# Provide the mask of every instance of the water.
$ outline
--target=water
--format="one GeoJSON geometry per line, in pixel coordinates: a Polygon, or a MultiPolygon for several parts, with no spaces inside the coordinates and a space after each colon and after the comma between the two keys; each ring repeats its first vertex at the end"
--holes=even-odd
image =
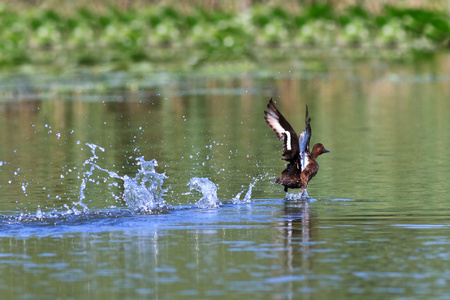
{"type": "Polygon", "coordinates": [[[57,84],[58,78],[36,85],[29,79],[26,91],[21,80],[0,90],[0,250],[0,288],[3,299],[234,299],[238,297],[256,299],[450,299],[449,176],[450,164],[447,157],[450,142],[449,57],[441,56],[429,62],[405,65],[374,63],[349,64],[334,60],[320,71],[310,70],[300,62],[267,67],[263,71],[246,73],[186,74],[164,77],[168,80],[154,85],[152,77],[128,84],[133,79],[120,74],[124,87],[132,85],[133,89],[110,87],[94,76],[88,78],[100,89],[68,89],[52,91],[52,83],[57,84]],[[282,170],[281,145],[262,118],[269,97],[274,97],[283,113],[298,131],[302,130],[305,103],[312,119],[312,143],[321,142],[332,152],[319,157],[320,171],[308,187],[308,197],[301,199],[295,191],[286,197],[282,187],[272,183],[282,170]]]}

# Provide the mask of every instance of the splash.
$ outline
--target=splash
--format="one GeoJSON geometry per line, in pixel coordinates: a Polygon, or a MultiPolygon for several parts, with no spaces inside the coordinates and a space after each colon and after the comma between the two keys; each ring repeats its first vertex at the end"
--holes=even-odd
{"type": "Polygon", "coordinates": [[[190,191],[195,190],[201,193],[202,197],[196,203],[197,207],[202,208],[217,208],[222,204],[219,200],[217,196],[217,188],[215,184],[207,178],[194,177],[190,181],[190,191]]]}
{"type": "Polygon", "coordinates": [[[306,189],[298,193],[286,193],[286,195],[285,199],[291,201],[308,200],[312,198],[308,195],[308,194],[306,189]]]}
{"type": "Polygon", "coordinates": [[[235,204],[247,204],[251,203],[252,189],[261,178],[261,176],[257,176],[259,177],[254,178],[253,182],[250,183],[249,186],[248,190],[245,195],[243,199],[241,201],[240,197],[244,190],[240,192],[232,199],[232,203],[235,204]]]}
{"type": "Polygon", "coordinates": [[[152,213],[152,210],[166,208],[166,203],[163,197],[166,191],[167,190],[162,188],[164,181],[167,177],[164,173],[157,173],[154,168],[159,165],[155,159],[149,161],[145,161],[144,157],[137,158],[140,169],[134,178],[131,178],[127,176],[123,176],[124,186],[124,191],[123,198],[128,208],[135,214],[142,213],[152,213]]]}
{"type": "Polygon", "coordinates": [[[99,158],[96,153],[97,148],[103,152],[106,150],[98,145],[86,143],[87,146],[91,148],[92,156],[84,162],[83,166],[90,165],[90,169],[82,174],[82,181],[80,187],[79,198],[79,202],[73,202],[73,208],[71,209],[66,205],[64,206],[68,209],[68,213],[80,214],[81,213],[76,207],[81,205],[83,213],[88,213],[89,209],[87,205],[82,201],[86,198],[85,193],[87,182],[93,174],[93,170],[100,167],[94,162],[99,158]]]}
{"type": "Polygon", "coordinates": [[[37,219],[41,219],[43,218],[43,214],[40,208],[40,206],[38,206],[36,213],[36,215],[35,215],[37,219]]]}
{"type": "MultiPolygon", "coordinates": [[[[154,168],[159,165],[156,160],[147,161],[142,157],[137,158],[137,164],[140,168],[134,178],[125,175],[121,176],[117,173],[101,167],[96,162],[97,158],[96,149],[100,149],[103,153],[105,149],[94,144],[85,144],[91,148],[92,156],[85,161],[84,165],[90,165],[90,169],[84,172],[80,188],[80,194],[79,201],[73,204],[76,205],[70,210],[67,206],[69,212],[76,214],[80,213],[75,206],[80,205],[85,213],[89,211],[87,205],[82,201],[86,198],[85,191],[87,182],[92,181],[91,178],[95,169],[105,172],[108,174],[105,180],[112,179],[118,179],[123,181],[124,191],[122,197],[116,197],[116,200],[123,199],[130,210],[133,214],[148,213],[152,213],[156,210],[160,210],[167,207],[163,197],[166,191],[162,186],[167,176],[163,173],[157,173],[154,168]]],[[[110,185],[117,186],[117,181],[110,185]]]]}

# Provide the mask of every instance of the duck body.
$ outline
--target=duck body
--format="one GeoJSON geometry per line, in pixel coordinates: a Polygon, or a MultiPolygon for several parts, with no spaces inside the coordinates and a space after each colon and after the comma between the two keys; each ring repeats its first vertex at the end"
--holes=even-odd
{"type": "Polygon", "coordinates": [[[281,174],[281,177],[277,178],[275,182],[284,186],[284,191],[287,192],[288,188],[295,189],[300,188],[302,191],[306,189],[310,180],[318,173],[319,166],[316,160],[318,156],[329,151],[320,143],[314,144],[312,151],[309,150],[311,132],[310,119],[308,116],[308,108],[306,105],[305,130],[299,135],[294,131],[292,127],[276,107],[272,98],[267,105],[268,111],[264,111],[265,115],[265,120],[269,127],[276,133],[278,138],[284,140],[283,145],[283,150],[282,159],[287,161],[288,164],[281,174]]]}

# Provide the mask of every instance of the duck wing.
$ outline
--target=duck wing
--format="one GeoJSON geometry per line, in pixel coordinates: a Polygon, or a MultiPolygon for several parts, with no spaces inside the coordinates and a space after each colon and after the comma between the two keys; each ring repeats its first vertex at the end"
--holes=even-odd
{"type": "Polygon", "coordinates": [[[293,163],[297,160],[298,162],[299,148],[299,143],[297,134],[289,123],[279,111],[276,107],[274,103],[272,97],[267,105],[268,111],[264,111],[265,116],[265,120],[269,127],[277,134],[277,139],[284,139],[283,146],[283,150],[282,159],[289,161],[293,163]]]}
{"type": "Polygon", "coordinates": [[[308,164],[309,162],[310,144],[311,132],[311,128],[310,123],[311,119],[308,116],[308,108],[306,105],[305,130],[300,134],[299,139],[299,148],[301,164],[301,171],[303,171],[308,164]]]}

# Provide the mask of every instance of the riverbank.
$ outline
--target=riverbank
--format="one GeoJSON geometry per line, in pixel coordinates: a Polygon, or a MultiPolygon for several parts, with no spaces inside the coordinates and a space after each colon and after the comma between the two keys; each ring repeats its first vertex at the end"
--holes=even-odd
{"type": "Polygon", "coordinates": [[[201,7],[186,9],[152,5],[125,9],[110,6],[98,11],[80,7],[64,12],[46,7],[29,7],[19,10],[9,6],[2,6],[0,13],[0,71],[15,69],[33,70],[45,67],[55,70],[72,68],[105,66],[113,70],[124,70],[135,64],[175,64],[183,68],[192,68],[207,62],[246,60],[251,61],[279,60],[288,57],[318,58],[332,56],[359,59],[370,57],[392,60],[408,60],[432,55],[437,52],[448,50],[450,35],[450,17],[446,12],[427,9],[398,8],[387,6],[376,13],[360,7],[349,7],[338,10],[331,5],[310,6],[291,11],[288,7],[252,6],[242,11],[232,12],[201,7]]]}

